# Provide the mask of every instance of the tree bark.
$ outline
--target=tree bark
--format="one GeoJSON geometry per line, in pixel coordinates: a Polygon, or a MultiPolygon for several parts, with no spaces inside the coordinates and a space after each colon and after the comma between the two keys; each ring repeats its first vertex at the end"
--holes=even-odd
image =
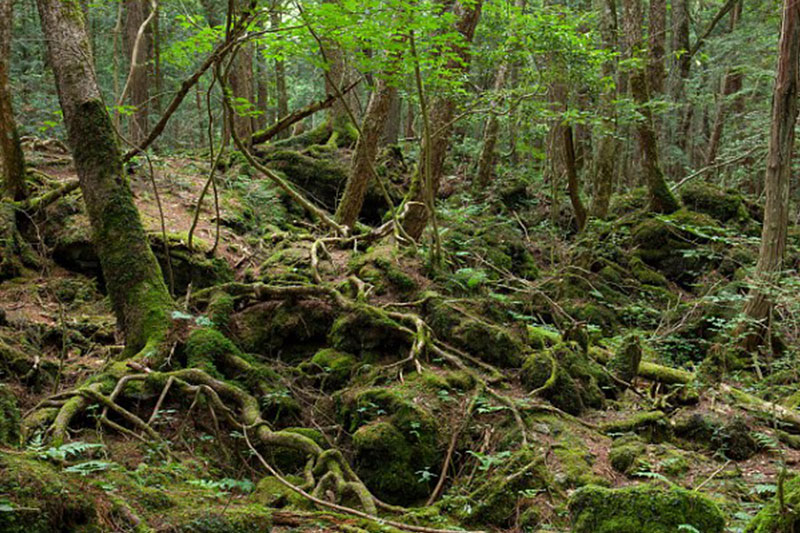
{"type": "Polygon", "coordinates": [[[399,139],[401,123],[401,116],[402,100],[399,94],[395,93],[390,104],[388,115],[384,125],[380,143],[383,146],[397,143],[399,139]]]}
{"type": "Polygon", "coordinates": [[[336,213],[336,221],[344,226],[353,227],[361,210],[368,185],[373,176],[374,163],[384,125],[388,116],[392,100],[397,100],[397,89],[392,86],[382,79],[378,79],[369,101],[365,116],[361,126],[361,134],[357,142],[351,165],[350,172],[341,201],[336,213]]]}
{"type": "Polygon", "coordinates": [[[26,197],[25,168],[25,161],[13,112],[12,101],[12,94],[9,83],[10,56],[12,36],[13,18],[13,0],[0,0],[0,158],[0,168],[2,172],[2,181],[0,189],[0,198],[4,197],[14,200],[22,200],[26,197]]]}
{"type": "MultiPolygon", "coordinates": [[[[488,185],[494,168],[496,147],[499,130],[499,121],[496,113],[489,113],[483,134],[482,148],[480,153],[476,178],[476,182],[477,186],[482,188],[488,185]]],[[[496,112],[501,102],[501,98],[499,94],[504,88],[509,68],[508,62],[503,62],[498,69],[496,75],[493,88],[495,94],[491,102],[491,110],[496,112]]]]}
{"type": "MultiPolygon", "coordinates": [[[[630,73],[629,80],[631,94],[641,116],[636,127],[640,150],[642,168],[649,193],[651,210],[662,213],[670,213],[675,211],[681,206],[666,183],[660,161],[652,113],[648,105],[650,97],[644,68],[633,66],[630,73]]],[[[626,41],[626,59],[634,59],[638,56],[642,43],[642,34],[641,30],[642,12],[641,0],[623,0],[623,22],[626,41]]]]}
{"type": "Polygon", "coordinates": [[[765,180],[765,207],[760,250],[754,277],[755,285],[751,289],[744,311],[751,323],[759,324],[755,331],[745,336],[744,342],[745,348],[753,348],[765,335],[772,302],[768,294],[771,285],[779,281],[786,245],[789,212],[789,200],[794,134],[798,110],[798,62],[800,58],[800,5],[794,0],[784,0],[776,79],[773,94],[772,115],[765,180]]]}
{"type": "MultiPolygon", "coordinates": [[[[619,144],[615,136],[616,131],[615,106],[614,102],[617,97],[617,91],[603,91],[600,98],[600,105],[603,121],[594,159],[593,176],[593,191],[590,215],[602,219],[607,216],[614,184],[614,180],[619,144]]],[[[595,10],[599,15],[599,28],[604,48],[608,50],[616,50],[618,45],[617,40],[617,17],[615,0],[597,0],[595,10]]],[[[613,78],[615,70],[615,60],[609,60],[603,64],[603,75],[609,78],[613,78]]]]}
{"type": "Polygon", "coordinates": [[[149,246],[121,161],[121,153],[95,77],[92,54],[78,0],[37,0],[38,7],[69,140],[84,200],[92,228],[95,245],[118,324],[125,336],[128,350],[134,352],[154,350],[161,341],[169,323],[169,313],[172,303],[156,260],[149,246]]]}
{"type": "Polygon", "coordinates": [[[571,125],[561,125],[563,137],[563,154],[565,169],[567,174],[568,186],[568,192],[575,216],[578,231],[582,231],[585,226],[587,214],[580,195],[580,187],[576,162],[573,135],[573,130],[571,125]]]}
{"type": "Polygon", "coordinates": [[[150,13],[150,0],[125,0],[125,50],[126,56],[132,63],[129,85],[129,103],[133,108],[133,112],[129,115],[128,126],[128,139],[135,145],[139,145],[145,138],[149,130],[150,64],[153,47],[152,31],[150,27],[146,28],[136,50],[134,49],[139,29],[148,17],[150,13]]]}
{"type": "MultiPolygon", "coordinates": [[[[430,108],[430,121],[431,131],[430,146],[423,143],[418,165],[413,177],[407,200],[425,204],[424,161],[430,156],[430,185],[434,195],[437,193],[443,172],[446,155],[449,148],[452,127],[451,123],[454,117],[457,103],[452,97],[440,97],[432,100],[430,108]]],[[[454,51],[458,58],[448,61],[448,70],[454,74],[465,73],[469,68],[470,55],[469,50],[481,13],[482,0],[478,0],[468,3],[456,2],[453,8],[456,19],[455,29],[462,37],[462,44],[454,45],[454,51]]],[[[414,240],[419,239],[427,225],[430,215],[426,209],[410,210],[404,222],[404,229],[414,240]]]]}
{"type": "MultiPolygon", "coordinates": [[[[288,96],[286,84],[286,77],[285,62],[280,59],[276,59],[274,63],[276,110],[276,120],[283,118],[289,114],[288,103],[288,96]]],[[[279,28],[281,24],[281,2],[276,2],[270,13],[270,26],[273,30],[279,28]]],[[[289,130],[283,130],[278,135],[279,139],[287,138],[290,134],[289,130]]]]}
{"type": "Polygon", "coordinates": [[[650,0],[649,17],[649,46],[648,79],[651,95],[662,94],[664,89],[665,69],[664,61],[665,57],[666,13],[666,0],[650,0]]]}

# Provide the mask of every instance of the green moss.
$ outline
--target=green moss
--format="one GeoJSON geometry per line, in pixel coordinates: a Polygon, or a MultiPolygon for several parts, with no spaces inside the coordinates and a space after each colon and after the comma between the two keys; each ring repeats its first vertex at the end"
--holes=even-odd
{"type": "Polygon", "coordinates": [[[234,312],[234,300],[232,296],[222,291],[218,291],[212,296],[207,309],[207,313],[208,317],[219,330],[226,333],[230,330],[231,318],[234,312]]]}
{"type": "Polygon", "coordinates": [[[335,321],[329,332],[328,339],[331,346],[338,350],[354,354],[361,360],[369,361],[374,354],[384,354],[396,357],[399,351],[404,352],[409,343],[407,335],[402,332],[401,326],[384,312],[373,307],[361,306],[355,310],[342,316],[335,321]]]}
{"type": "Polygon", "coordinates": [[[0,445],[15,447],[19,445],[20,437],[20,413],[17,404],[15,395],[7,385],[0,384],[0,445]]]}
{"type": "Polygon", "coordinates": [[[0,453],[0,494],[11,501],[12,506],[20,510],[8,512],[0,512],[0,531],[11,533],[49,533],[53,531],[69,531],[79,533],[99,533],[101,529],[92,495],[73,477],[42,461],[28,459],[23,456],[0,453]]]}
{"type": "Polygon", "coordinates": [[[681,191],[681,196],[684,203],[690,210],[708,215],[721,222],[738,221],[746,221],[751,219],[740,194],[725,191],[707,182],[699,181],[694,181],[683,187],[681,191]]]}
{"type": "Polygon", "coordinates": [[[561,437],[559,441],[552,450],[559,463],[559,471],[555,476],[555,481],[564,488],[574,488],[592,484],[606,485],[608,483],[604,478],[593,471],[594,457],[584,445],[581,439],[571,434],[567,434],[561,437]]]}
{"type": "Polygon", "coordinates": [[[609,461],[612,467],[619,472],[624,474],[628,474],[636,470],[637,460],[646,452],[646,448],[643,442],[636,436],[625,436],[615,439],[609,453],[609,461]]]}
{"type": "Polygon", "coordinates": [[[321,384],[326,390],[337,390],[344,386],[349,380],[352,372],[356,365],[356,359],[350,354],[329,348],[325,348],[317,352],[312,358],[309,364],[305,364],[301,367],[310,374],[318,375],[322,371],[321,384]]]}
{"type": "Polygon", "coordinates": [[[358,254],[351,258],[349,265],[350,270],[363,280],[373,285],[377,294],[383,294],[390,290],[394,291],[400,294],[409,294],[418,289],[417,282],[403,269],[404,258],[398,251],[396,246],[389,244],[371,247],[363,254],[358,254]]]}
{"type": "MultiPolygon", "coordinates": [[[[295,491],[283,484],[276,478],[272,476],[266,476],[258,482],[253,498],[256,502],[269,507],[278,508],[289,507],[299,509],[312,509],[309,500],[295,491]]],[[[304,482],[303,478],[298,476],[289,475],[284,478],[295,486],[302,486],[304,482]]]]}
{"type": "Polygon", "coordinates": [[[605,391],[613,394],[613,385],[607,374],[579,348],[576,343],[562,343],[543,352],[533,354],[528,357],[522,367],[521,380],[528,390],[539,390],[539,394],[557,407],[571,414],[581,414],[585,408],[602,408],[605,402],[605,391]]]}
{"type": "Polygon", "coordinates": [[[629,267],[634,277],[641,283],[659,287],[663,287],[668,285],[668,280],[663,274],[649,267],[638,257],[633,256],[629,262],[629,267]]]}
{"type": "Polygon", "coordinates": [[[722,533],[725,526],[725,520],[715,504],[700,494],[676,487],[664,489],[644,484],[620,489],[609,489],[592,486],[583,487],[572,495],[569,502],[569,509],[574,533],[675,533],[684,524],[704,533],[722,533]]]}
{"type": "Polygon", "coordinates": [[[777,497],[761,509],[754,519],[747,526],[744,533],[788,533],[795,532],[800,525],[800,477],[796,477],[785,484],[783,492],[784,504],[783,508],[777,497]]]}
{"type": "Polygon", "coordinates": [[[528,325],[526,329],[528,344],[534,349],[543,349],[557,344],[561,342],[561,335],[556,331],[546,327],[528,325]]]}
{"type": "Polygon", "coordinates": [[[632,432],[641,436],[649,442],[660,442],[668,438],[671,434],[671,427],[665,415],[662,411],[647,411],[638,413],[632,416],[603,424],[600,429],[607,434],[612,435],[628,433],[632,432]]]}
{"type": "Polygon", "coordinates": [[[634,334],[625,337],[621,345],[617,350],[609,363],[608,367],[614,376],[626,383],[631,384],[638,374],[638,371],[642,356],[642,350],[639,338],[634,334]]]}
{"type": "Polygon", "coordinates": [[[711,444],[713,438],[721,429],[722,424],[719,420],[703,413],[688,413],[675,416],[672,422],[675,435],[679,438],[696,444],[702,446],[707,446],[711,444]]]}

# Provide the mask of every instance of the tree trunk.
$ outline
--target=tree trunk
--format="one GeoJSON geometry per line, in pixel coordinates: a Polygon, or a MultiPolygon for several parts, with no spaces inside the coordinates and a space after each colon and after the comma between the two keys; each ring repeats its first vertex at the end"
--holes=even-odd
{"type": "Polygon", "coordinates": [[[765,180],[765,209],[761,243],[753,287],[744,311],[750,322],[759,324],[755,331],[745,336],[744,343],[746,349],[752,349],[764,336],[772,303],[768,295],[769,290],[779,279],[783,264],[787,236],[791,169],[795,127],[798,110],[798,62],[800,58],[800,4],[793,0],[784,0],[776,79],[773,94],[772,115],[765,180]]]}
{"type": "MultiPolygon", "coordinates": [[[[432,100],[430,108],[430,147],[423,143],[418,165],[413,177],[407,199],[424,205],[425,201],[424,162],[430,158],[430,186],[435,196],[438,190],[450,141],[453,120],[457,102],[451,97],[441,97],[432,100]]],[[[481,14],[482,0],[466,3],[456,2],[453,9],[457,19],[454,29],[462,36],[462,43],[453,45],[454,51],[458,58],[448,61],[448,70],[453,73],[466,73],[469,68],[469,49],[481,14]]],[[[410,210],[404,222],[405,231],[414,239],[419,239],[427,225],[430,214],[425,209],[410,210]]]]}
{"type": "MultiPolygon", "coordinates": [[[[705,165],[709,166],[713,165],[716,160],[727,114],[730,106],[729,100],[731,95],[735,94],[741,89],[743,77],[742,73],[736,69],[728,68],[724,77],[722,85],[722,90],[717,107],[717,111],[712,129],[708,147],[706,152],[705,165]]],[[[729,32],[733,32],[741,16],[742,8],[741,2],[736,2],[731,11],[730,16],[729,32]]]]}
{"type": "Polygon", "coordinates": [[[2,172],[2,181],[0,189],[0,198],[4,197],[14,200],[23,200],[26,195],[25,170],[25,161],[13,112],[12,103],[12,94],[9,83],[10,54],[11,50],[13,19],[13,0],[0,0],[0,158],[0,168],[2,172]]]}
{"type": "Polygon", "coordinates": [[[254,100],[253,81],[253,61],[252,44],[245,44],[239,50],[229,74],[229,85],[238,108],[235,112],[233,123],[237,134],[244,142],[248,142],[254,131],[253,117],[250,112],[253,107],[254,100]]]}
{"type": "MultiPolygon", "coordinates": [[[[276,59],[274,63],[275,78],[276,116],[276,121],[281,119],[289,114],[288,97],[286,82],[285,62],[280,59],[276,59]]],[[[270,13],[270,26],[273,30],[279,28],[281,24],[281,6],[280,2],[276,2],[270,13]]],[[[288,129],[278,133],[278,138],[281,139],[288,137],[290,133],[288,129]]]]}
{"type": "MultiPolygon", "coordinates": [[[[488,185],[494,168],[496,146],[498,138],[499,126],[499,121],[496,113],[490,112],[484,129],[482,148],[480,153],[476,178],[476,182],[477,186],[482,188],[488,185]]],[[[503,62],[498,69],[496,75],[493,89],[495,94],[491,102],[491,110],[496,112],[501,102],[501,98],[499,94],[504,88],[509,67],[507,62],[503,62]]]]}
{"type": "Polygon", "coordinates": [[[666,0],[650,0],[649,19],[649,46],[648,79],[651,95],[662,94],[664,89],[665,69],[664,61],[665,51],[666,19],[666,0]]]}
{"type": "Polygon", "coordinates": [[[402,100],[399,94],[396,91],[390,103],[388,115],[382,132],[380,143],[383,146],[397,143],[399,139],[401,123],[401,114],[402,100]]]}
{"type": "Polygon", "coordinates": [[[573,135],[573,130],[571,125],[562,125],[561,128],[563,135],[563,159],[568,181],[568,192],[575,216],[578,231],[582,231],[585,226],[587,214],[580,195],[580,187],[577,169],[573,135]]]}
{"type": "Polygon", "coordinates": [[[125,336],[129,353],[153,348],[162,340],[169,323],[169,309],[173,306],[157,262],[150,248],[121,163],[121,153],[95,77],[92,54],[78,0],[37,0],[51,65],[55,75],[58,94],[80,184],[93,232],[93,236],[108,291],[119,325],[125,336]]]}
{"type": "MultiPolygon", "coordinates": [[[[636,127],[640,150],[642,168],[650,197],[650,208],[654,211],[664,213],[672,213],[681,206],[671,191],[665,180],[658,153],[657,138],[654,127],[652,113],[648,105],[649,101],[649,95],[646,76],[644,68],[633,66],[630,73],[629,80],[631,94],[641,116],[636,127]]],[[[642,42],[641,25],[642,17],[641,0],[623,0],[623,22],[626,39],[626,59],[635,59],[640,51],[642,42]]]]}
{"type": "Polygon", "coordinates": [[[150,27],[146,28],[138,44],[138,48],[134,50],[139,30],[150,14],[150,0],[125,0],[125,50],[126,56],[132,63],[130,73],[129,87],[128,91],[129,97],[128,102],[134,108],[128,120],[128,140],[138,146],[145,139],[148,132],[150,80],[150,67],[149,62],[152,56],[152,32],[150,27]]]}
{"type": "Polygon", "coordinates": [[[382,131],[389,112],[392,100],[397,98],[397,89],[392,86],[382,79],[378,79],[368,104],[364,119],[361,126],[361,134],[357,142],[351,165],[350,173],[341,202],[336,214],[337,223],[353,228],[361,210],[368,185],[373,176],[374,163],[382,131]]]}
{"type": "MultiPolygon", "coordinates": [[[[593,172],[593,194],[590,209],[590,215],[602,219],[607,216],[614,185],[614,180],[619,144],[616,138],[615,106],[614,102],[617,97],[616,91],[603,91],[600,98],[601,115],[603,116],[600,137],[596,144],[593,172]]],[[[604,48],[611,50],[617,50],[617,18],[615,0],[597,0],[595,9],[599,14],[599,28],[604,48]]],[[[603,75],[613,79],[615,68],[615,61],[609,60],[603,66],[603,75]]]]}
{"type": "Polygon", "coordinates": [[[416,135],[414,128],[415,113],[414,112],[414,103],[410,98],[407,102],[407,106],[404,127],[404,136],[408,139],[413,139],[416,135]]]}

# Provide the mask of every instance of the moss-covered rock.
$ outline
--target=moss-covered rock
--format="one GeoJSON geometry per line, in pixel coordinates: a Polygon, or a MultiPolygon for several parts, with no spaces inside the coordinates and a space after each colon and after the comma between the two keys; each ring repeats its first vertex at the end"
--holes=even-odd
{"type": "Polygon", "coordinates": [[[638,374],[639,367],[642,357],[642,350],[639,338],[635,335],[628,335],[623,341],[621,345],[616,351],[609,363],[608,367],[611,373],[618,379],[626,383],[631,384],[638,374]]]}
{"type": "Polygon", "coordinates": [[[736,461],[742,461],[748,459],[757,453],[759,448],[745,419],[737,415],[727,423],[718,431],[714,435],[712,439],[712,444],[727,457],[736,461]]]}
{"type": "Polygon", "coordinates": [[[585,408],[601,408],[604,404],[606,395],[604,391],[613,394],[613,385],[609,377],[598,364],[593,361],[574,343],[562,343],[552,348],[529,356],[522,367],[521,380],[529,391],[535,390],[555,406],[571,414],[581,414],[585,408]]]}
{"type": "Polygon", "coordinates": [[[709,415],[695,412],[679,414],[672,419],[672,423],[675,436],[686,441],[688,441],[700,446],[707,446],[711,444],[715,436],[720,432],[722,424],[718,419],[709,415]]]}
{"type": "Polygon", "coordinates": [[[361,306],[354,310],[338,317],[333,324],[328,335],[328,342],[335,349],[356,355],[360,361],[371,361],[383,355],[395,357],[407,354],[410,342],[401,325],[384,312],[374,307],[361,306]]]}
{"type": "Polygon", "coordinates": [[[14,394],[7,385],[0,384],[0,446],[18,446],[20,438],[20,414],[14,394]]]}
{"type": "Polygon", "coordinates": [[[102,530],[98,518],[98,512],[90,492],[82,488],[82,484],[69,475],[42,461],[29,459],[22,456],[0,453],[0,493],[10,504],[16,510],[0,512],[0,531],[11,533],[50,533],[56,531],[67,531],[79,533],[98,533],[102,530]]]}
{"type": "Polygon", "coordinates": [[[391,244],[383,244],[369,248],[365,253],[355,255],[349,262],[349,267],[360,279],[373,285],[376,294],[384,294],[390,291],[402,295],[408,295],[419,288],[417,281],[411,274],[413,270],[406,265],[419,266],[415,260],[407,259],[398,251],[397,247],[391,244]]]}
{"type": "Polygon", "coordinates": [[[528,344],[534,349],[541,350],[553,346],[561,342],[561,335],[555,330],[542,326],[536,326],[530,325],[526,328],[528,344]]]}
{"type": "MultiPolygon", "coordinates": [[[[276,477],[270,476],[266,476],[259,481],[252,498],[257,503],[274,508],[279,508],[290,507],[300,509],[311,509],[312,507],[309,500],[295,491],[280,482],[276,477]]],[[[304,483],[303,477],[298,476],[289,475],[284,478],[295,486],[302,486],[304,483]]]]}
{"type": "Polygon", "coordinates": [[[330,348],[326,348],[317,352],[310,361],[301,365],[301,369],[310,375],[315,376],[319,382],[321,387],[326,390],[338,390],[347,383],[356,364],[356,358],[350,354],[330,348]]]}
{"type": "Polygon", "coordinates": [[[636,470],[637,460],[645,454],[646,450],[646,446],[638,436],[627,435],[614,440],[609,453],[609,461],[612,467],[619,472],[624,474],[628,474],[636,470]]]}
{"type": "Polygon", "coordinates": [[[635,433],[643,438],[648,442],[661,442],[670,438],[672,429],[664,412],[656,410],[637,413],[631,416],[604,423],[601,427],[602,431],[609,435],[619,435],[627,433],[635,433]]]}
{"type": "Polygon", "coordinates": [[[568,501],[573,533],[676,533],[682,525],[691,527],[704,533],[722,533],[725,526],[725,519],[715,504],[700,494],[676,487],[664,489],[651,485],[644,484],[618,489],[609,489],[593,486],[584,487],[576,491],[568,501]]]}
{"type": "Polygon", "coordinates": [[[710,183],[701,181],[693,181],[681,188],[681,195],[684,205],[693,211],[710,216],[723,223],[731,221],[745,221],[751,219],[741,196],[737,193],[723,190],[710,183]]]}

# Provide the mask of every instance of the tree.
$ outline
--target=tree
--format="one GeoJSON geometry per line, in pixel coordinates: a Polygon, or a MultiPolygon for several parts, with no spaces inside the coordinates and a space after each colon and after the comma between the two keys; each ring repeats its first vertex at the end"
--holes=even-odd
{"type": "Polygon", "coordinates": [[[753,280],[755,284],[751,290],[744,311],[750,322],[758,326],[743,337],[744,348],[752,350],[763,337],[767,327],[766,323],[773,303],[767,290],[780,279],[786,246],[789,212],[789,198],[795,126],[798,112],[798,81],[800,54],[800,4],[793,0],[784,0],[776,76],[773,93],[772,114],[765,179],[765,206],[760,249],[753,280]]]}
{"type": "Polygon", "coordinates": [[[354,227],[363,204],[368,185],[374,174],[374,163],[383,129],[390,110],[392,101],[397,99],[397,89],[385,80],[378,78],[370,99],[360,130],[360,135],[352,159],[349,177],[339,206],[336,213],[337,222],[348,227],[354,227]]]}
{"type": "MultiPolygon", "coordinates": [[[[428,142],[423,143],[418,165],[406,200],[428,205],[425,199],[427,189],[435,195],[438,190],[450,141],[453,120],[458,101],[451,95],[445,95],[431,101],[428,142]]],[[[470,3],[457,1],[452,8],[456,18],[455,28],[462,38],[462,42],[455,46],[456,58],[449,60],[447,67],[451,73],[464,73],[469,68],[469,45],[472,41],[481,14],[482,0],[478,0],[470,3]]],[[[413,239],[419,239],[428,223],[430,215],[429,208],[410,210],[404,222],[404,229],[413,239]]]]}
{"type": "Polygon", "coordinates": [[[160,344],[169,322],[168,313],[173,304],[164,282],[160,268],[149,246],[121,161],[121,153],[94,72],[92,54],[79,0],[38,0],[37,4],[47,45],[50,64],[55,75],[58,94],[79,181],[92,229],[94,242],[117,321],[125,336],[127,352],[148,354],[160,344]]]}
{"type": "Polygon", "coordinates": [[[151,73],[150,62],[152,58],[153,45],[152,30],[150,24],[155,13],[151,13],[151,0],[125,0],[125,28],[124,37],[126,56],[131,62],[128,82],[126,86],[130,104],[133,108],[128,120],[128,138],[133,144],[138,145],[144,140],[149,130],[150,88],[151,73]]]}
{"type": "MultiPolygon", "coordinates": [[[[286,83],[285,60],[276,58],[274,62],[275,90],[277,120],[281,119],[289,114],[288,101],[288,95],[286,83]]],[[[273,5],[270,11],[270,28],[277,30],[281,24],[281,13],[282,5],[280,1],[276,1],[273,5]]],[[[288,130],[284,130],[278,134],[278,138],[286,138],[288,135],[288,130]]]]}
{"type": "Polygon", "coordinates": [[[644,176],[649,192],[651,209],[656,212],[671,213],[679,208],[680,204],[666,183],[660,161],[652,112],[649,107],[649,92],[644,68],[637,64],[641,59],[642,32],[641,28],[642,14],[641,0],[623,0],[623,20],[626,43],[626,57],[632,64],[629,79],[631,94],[641,116],[636,127],[644,176]]]}

